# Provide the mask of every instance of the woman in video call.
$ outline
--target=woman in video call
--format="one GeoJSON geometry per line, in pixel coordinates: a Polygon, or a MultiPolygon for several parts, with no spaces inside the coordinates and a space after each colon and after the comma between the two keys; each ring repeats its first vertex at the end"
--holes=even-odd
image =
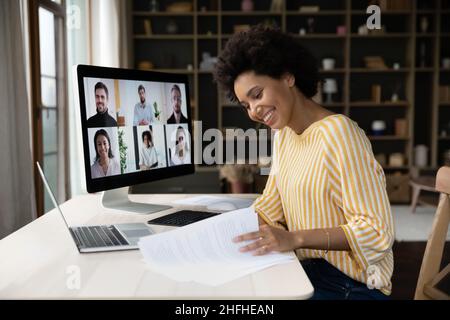
{"type": "Polygon", "coordinates": [[[234,242],[250,240],[250,244],[242,244],[241,251],[261,255],[276,251],[282,252],[295,250],[315,290],[312,299],[386,299],[391,291],[391,279],[394,265],[392,247],[394,239],[393,221],[382,168],[375,160],[369,140],[358,124],[344,115],[332,113],[311,99],[317,92],[319,81],[318,63],[313,55],[294,36],[283,33],[277,29],[257,26],[248,31],[236,34],[229,40],[216,65],[215,78],[231,100],[240,103],[253,121],[260,122],[277,131],[273,140],[272,168],[263,193],[254,203],[253,207],[260,218],[259,231],[235,237],[234,242]]]}
{"type": "Polygon", "coordinates": [[[140,152],[140,170],[148,170],[152,168],[154,168],[158,166],[158,159],[157,154],[155,149],[151,132],[147,130],[142,133],[142,137],[143,145],[140,152]]]}
{"type": "Polygon", "coordinates": [[[180,126],[179,125],[176,131],[176,135],[175,148],[171,155],[171,165],[175,165],[186,164],[190,163],[190,154],[189,150],[187,146],[186,135],[184,128],[180,126]]]}
{"type": "Polygon", "coordinates": [[[92,178],[98,178],[108,176],[121,174],[120,164],[115,160],[111,149],[110,138],[108,134],[104,129],[99,129],[95,134],[94,139],[94,143],[96,154],[95,160],[91,167],[91,174],[92,178]]]}

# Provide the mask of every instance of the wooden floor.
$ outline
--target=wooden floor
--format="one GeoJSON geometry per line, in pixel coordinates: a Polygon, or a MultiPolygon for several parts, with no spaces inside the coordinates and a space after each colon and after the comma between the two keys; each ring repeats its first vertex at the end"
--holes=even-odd
{"type": "MultiPolygon", "coordinates": [[[[392,279],[392,285],[393,285],[391,298],[396,300],[413,299],[419,273],[426,244],[426,242],[395,242],[393,247],[394,257],[394,273],[392,279]]],[[[447,242],[444,252],[442,263],[444,266],[450,262],[450,242],[447,242]]]]}

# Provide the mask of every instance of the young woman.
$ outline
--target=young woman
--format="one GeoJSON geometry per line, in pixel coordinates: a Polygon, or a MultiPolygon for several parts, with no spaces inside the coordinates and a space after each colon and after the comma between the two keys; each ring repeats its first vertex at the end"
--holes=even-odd
{"type": "Polygon", "coordinates": [[[215,70],[215,79],[227,93],[230,99],[240,103],[253,121],[260,122],[277,131],[274,140],[272,163],[272,170],[263,193],[253,205],[260,218],[260,230],[256,232],[239,236],[234,241],[253,240],[250,244],[242,247],[241,251],[251,251],[258,256],[273,251],[286,251],[295,250],[315,289],[314,299],[386,299],[390,293],[393,268],[392,246],[394,239],[393,221],[385,186],[385,178],[382,168],[375,160],[370,143],[364,132],[354,121],[343,115],[332,113],[311,99],[317,92],[319,77],[316,59],[300,44],[300,40],[274,29],[257,26],[245,32],[234,35],[228,42],[221,54],[215,70]]]}
{"type": "Polygon", "coordinates": [[[121,173],[120,165],[113,159],[114,157],[110,145],[110,138],[108,134],[104,129],[99,129],[95,134],[94,138],[94,142],[96,153],[96,157],[94,162],[91,167],[91,174],[92,178],[97,178],[114,175],[117,175],[121,173]]]}
{"type": "Polygon", "coordinates": [[[191,163],[190,153],[186,139],[187,139],[185,131],[183,127],[179,126],[177,127],[176,134],[175,148],[173,151],[171,155],[171,165],[174,165],[187,164],[191,163]]]}
{"type": "Polygon", "coordinates": [[[141,149],[140,156],[140,170],[147,170],[158,167],[158,157],[154,146],[151,131],[147,130],[142,133],[142,137],[143,145],[141,149]]]}

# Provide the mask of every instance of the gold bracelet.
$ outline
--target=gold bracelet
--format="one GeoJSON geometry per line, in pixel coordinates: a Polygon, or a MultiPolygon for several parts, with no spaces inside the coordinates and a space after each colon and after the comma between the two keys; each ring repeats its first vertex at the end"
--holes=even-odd
{"type": "Polygon", "coordinates": [[[327,237],[327,251],[326,249],[325,254],[327,254],[330,248],[330,236],[328,231],[324,229],[322,230],[326,233],[327,237]]]}

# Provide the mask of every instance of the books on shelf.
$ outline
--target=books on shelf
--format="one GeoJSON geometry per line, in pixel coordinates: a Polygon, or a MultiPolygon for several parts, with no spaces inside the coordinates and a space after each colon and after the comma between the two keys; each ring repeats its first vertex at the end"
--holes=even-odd
{"type": "Polygon", "coordinates": [[[364,60],[366,68],[371,69],[387,69],[387,67],[383,58],[379,56],[367,56],[363,58],[365,59],[364,60]]]}
{"type": "Polygon", "coordinates": [[[442,103],[446,103],[450,102],[450,86],[439,85],[439,102],[442,103]]]}
{"type": "Polygon", "coordinates": [[[311,13],[318,12],[319,12],[320,8],[319,6],[300,6],[299,8],[299,12],[311,13]]]}
{"type": "Polygon", "coordinates": [[[375,1],[370,1],[370,4],[378,5],[382,11],[393,11],[410,10],[412,1],[408,0],[373,0],[375,1]]]}

